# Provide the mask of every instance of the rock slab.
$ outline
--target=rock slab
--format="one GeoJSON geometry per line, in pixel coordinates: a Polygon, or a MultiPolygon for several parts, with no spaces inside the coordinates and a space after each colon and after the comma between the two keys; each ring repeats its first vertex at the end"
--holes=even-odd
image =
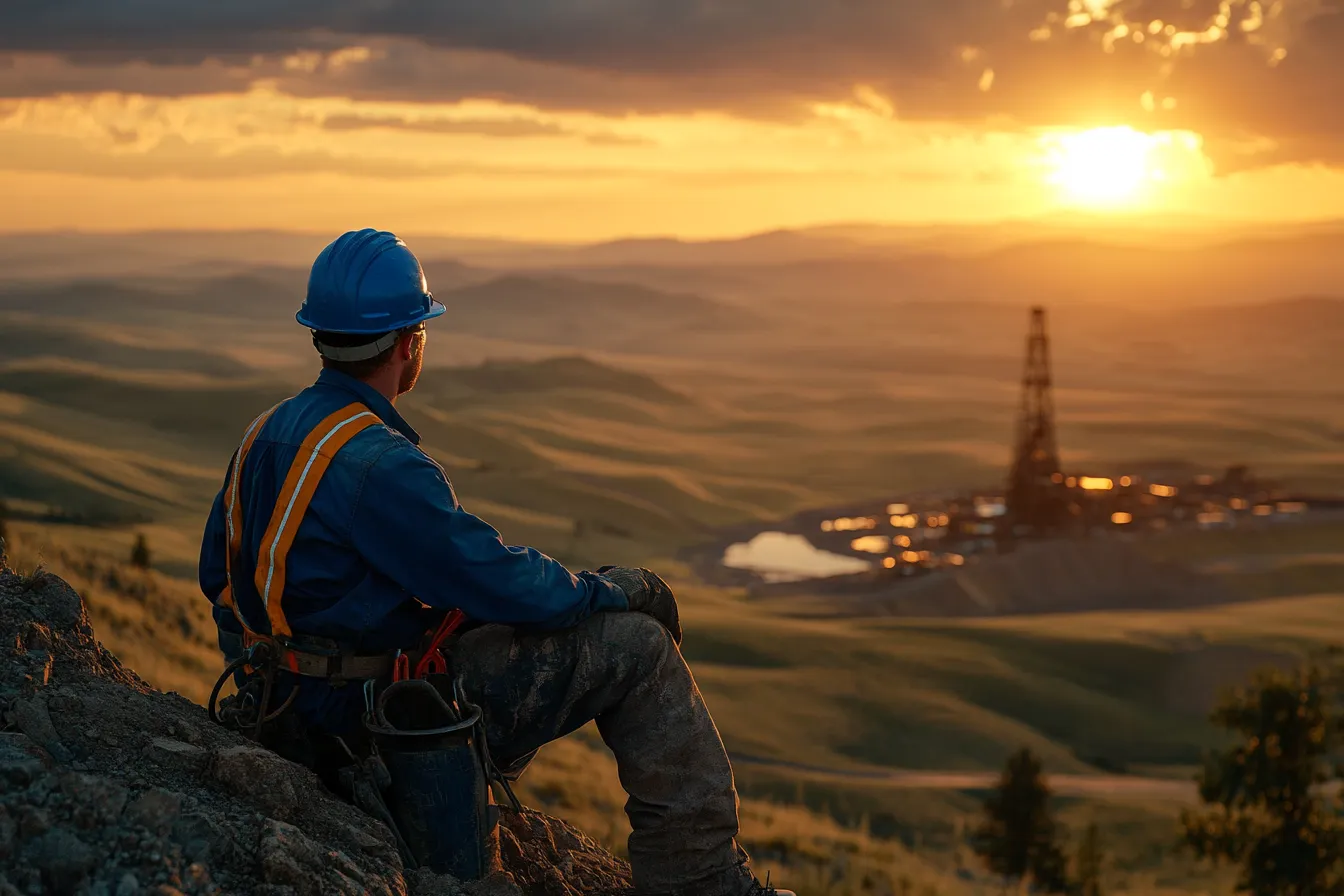
{"type": "Polygon", "coordinates": [[[630,891],[629,867],[564,822],[530,811],[503,813],[500,869],[483,881],[467,884],[423,870],[406,874],[387,827],[326,791],[314,774],[210,723],[204,709],[178,695],[157,692],[98,644],[82,599],[61,578],[45,573],[22,577],[0,566],[0,896],[140,896],[144,894],[303,896],[374,894],[381,896],[609,896],[630,891]]]}

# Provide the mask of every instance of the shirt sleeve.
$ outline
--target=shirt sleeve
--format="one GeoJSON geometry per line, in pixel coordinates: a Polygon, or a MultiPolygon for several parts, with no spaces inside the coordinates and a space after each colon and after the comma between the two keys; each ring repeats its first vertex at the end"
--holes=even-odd
{"type": "Polygon", "coordinates": [[[441,467],[411,443],[398,443],[383,453],[367,472],[355,506],[350,539],[369,564],[427,604],[441,608],[458,607],[472,620],[556,630],[573,626],[598,611],[629,608],[621,589],[593,572],[573,574],[559,562],[532,548],[506,545],[494,527],[463,509],[441,467]]]}

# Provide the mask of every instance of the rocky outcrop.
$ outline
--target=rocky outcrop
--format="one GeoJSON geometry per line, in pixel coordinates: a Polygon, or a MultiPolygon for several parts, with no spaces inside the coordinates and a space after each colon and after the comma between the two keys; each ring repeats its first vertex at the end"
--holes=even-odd
{"type": "Polygon", "coordinates": [[[326,791],[315,775],[209,722],[205,709],[178,695],[154,690],[97,643],[81,598],[61,579],[43,572],[27,578],[0,568],[0,888],[0,895],[119,896],[194,894],[252,894],[256,896],[323,896],[366,893],[392,896],[562,896],[621,893],[629,889],[628,867],[565,823],[534,812],[503,813],[500,870],[471,886],[424,871],[405,873],[388,828],[326,791]]]}

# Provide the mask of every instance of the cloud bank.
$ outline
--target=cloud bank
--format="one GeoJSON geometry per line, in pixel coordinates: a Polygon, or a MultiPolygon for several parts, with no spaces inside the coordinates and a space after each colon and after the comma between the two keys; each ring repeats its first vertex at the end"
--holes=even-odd
{"type": "MultiPolygon", "coordinates": [[[[711,110],[764,119],[806,116],[816,104],[851,96],[859,85],[907,120],[1008,121],[1023,127],[1127,122],[1149,129],[1190,129],[1203,133],[1226,169],[1267,161],[1338,162],[1344,140],[1344,68],[1335,61],[1344,49],[1344,0],[855,0],[827,4],[809,0],[364,0],[232,0],[48,0],[0,7],[0,96],[23,97],[106,91],[172,96],[236,91],[261,82],[295,96],[438,103],[477,98],[610,115],[711,110]]],[[[390,127],[432,127],[408,118],[390,127]]]]}

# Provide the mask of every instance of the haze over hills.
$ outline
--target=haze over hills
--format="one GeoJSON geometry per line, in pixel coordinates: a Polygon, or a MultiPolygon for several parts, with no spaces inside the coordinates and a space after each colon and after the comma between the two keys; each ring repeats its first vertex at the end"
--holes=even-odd
{"type": "MultiPolygon", "coordinates": [[[[435,292],[463,289],[468,305],[479,296],[471,289],[499,279],[493,289],[507,299],[511,275],[551,281],[553,290],[572,280],[613,283],[740,305],[764,315],[808,316],[822,306],[850,317],[887,314],[902,303],[918,301],[1064,305],[1115,305],[1137,310],[1271,301],[1294,295],[1334,295],[1344,279],[1344,225],[1330,223],[1262,228],[1240,225],[1218,228],[1205,221],[1178,222],[1165,229],[1121,223],[1064,218],[994,225],[929,228],[850,225],[765,233],[732,240],[634,239],[587,245],[542,245],[407,235],[423,259],[435,292]]],[[[307,266],[328,235],[258,232],[130,234],[31,234],[8,237],[0,249],[0,267],[9,281],[154,279],[151,288],[177,281],[176,289],[194,290],[201,281],[221,288],[217,301],[248,306],[283,290],[288,304],[302,287],[307,266]],[[228,274],[247,278],[229,284],[228,274]]],[[[52,299],[52,311],[71,313],[87,306],[87,300],[52,299]]],[[[146,295],[143,308],[155,307],[154,297],[146,295]]]]}
{"type": "MultiPolygon", "coordinates": [[[[206,276],[235,270],[272,266],[306,266],[332,238],[330,234],[269,230],[213,231],[169,230],[120,233],[57,231],[6,234],[0,244],[0,266],[6,280],[82,277],[158,276],[177,273],[193,276],[206,276]]],[[[502,241],[425,236],[418,239],[418,252],[425,258],[461,256],[503,248],[518,248],[518,244],[502,241]]]]}

